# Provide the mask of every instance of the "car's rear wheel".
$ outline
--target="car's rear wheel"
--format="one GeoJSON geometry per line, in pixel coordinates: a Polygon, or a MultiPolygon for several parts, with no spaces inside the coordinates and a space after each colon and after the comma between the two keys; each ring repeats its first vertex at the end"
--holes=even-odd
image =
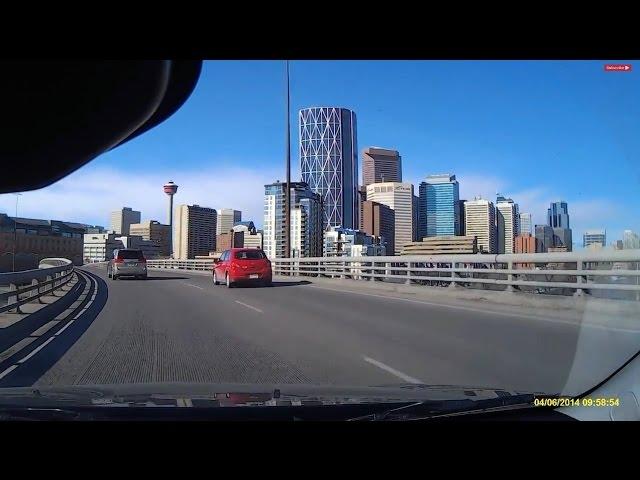
{"type": "Polygon", "coordinates": [[[215,285],[219,285],[220,283],[217,278],[217,276],[214,270],[213,277],[213,284],[215,285]]]}
{"type": "Polygon", "coordinates": [[[230,277],[228,273],[226,273],[225,276],[225,281],[227,288],[231,288],[233,287],[233,283],[231,282],[230,277]]]}

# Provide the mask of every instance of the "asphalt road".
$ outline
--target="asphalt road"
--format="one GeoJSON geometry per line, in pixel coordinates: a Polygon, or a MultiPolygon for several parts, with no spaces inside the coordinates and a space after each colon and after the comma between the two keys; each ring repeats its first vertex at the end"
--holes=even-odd
{"type": "MultiPolygon", "coordinates": [[[[273,288],[239,288],[213,287],[210,276],[173,272],[151,271],[148,281],[107,279],[104,266],[83,267],[75,294],[84,296],[72,312],[67,304],[56,307],[79,316],[69,326],[66,319],[13,355],[5,356],[0,366],[0,386],[96,384],[156,382],[263,383],[296,383],[364,386],[410,383],[461,385],[553,392],[561,391],[572,368],[578,347],[584,347],[584,333],[578,324],[515,313],[510,314],[444,306],[369,292],[352,292],[307,282],[274,282],[273,288]],[[47,341],[44,346],[24,362],[19,362],[47,341]]],[[[597,334],[606,343],[612,333],[601,329],[597,334]]],[[[39,328],[52,319],[42,317],[32,326],[39,328]]],[[[605,373],[588,371],[594,383],[605,373]]],[[[19,339],[15,336],[3,343],[4,349],[19,339]]],[[[7,333],[0,332],[0,344],[7,333]]],[[[590,350],[595,356],[603,353],[597,350],[590,350]]]]}

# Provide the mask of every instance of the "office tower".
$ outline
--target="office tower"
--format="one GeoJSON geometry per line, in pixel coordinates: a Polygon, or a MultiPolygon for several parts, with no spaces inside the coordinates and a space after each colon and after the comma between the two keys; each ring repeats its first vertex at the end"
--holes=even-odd
{"type": "Polygon", "coordinates": [[[168,207],[168,223],[169,227],[168,250],[168,255],[173,258],[173,214],[173,196],[176,194],[178,187],[173,181],[170,181],[162,187],[165,194],[169,196],[168,207]]]}
{"type": "Polygon", "coordinates": [[[395,250],[395,212],[388,205],[368,200],[363,202],[362,231],[371,236],[380,238],[380,244],[385,246],[388,255],[392,255],[395,250]]]}
{"type": "Polygon", "coordinates": [[[228,233],[234,225],[242,220],[242,215],[241,211],[228,208],[223,208],[218,211],[218,215],[217,219],[216,232],[217,235],[224,233],[228,233]]]}
{"type": "Polygon", "coordinates": [[[606,230],[602,229],[595,229],[591,230],[588,230],[584,233],[583,238],[583,247],[586,248],[593,244],[599,243],[602,247],[606,246],[606,230]]]}
{"type": "Polygon", "coordinates": [[[466,201],[467,200],[459,200],[458,203],[459,213],[458,218],[459,216],[459,234],[463,236],[466,235],[465,220],[465,214],[464,205],[466,201]]]}
{"type": "Polygon", "coordinates": [[[357,135],[356,131],[356,116],[354,112],[345,108],[325,107],[315,107],[299,110],[299,146],[302,181],[308,184],[312,191],[322,196],[324,207],[324,224],[328,226],[342,226],[346,228],[359,228],[357,135]]]}
{"type": "Polygon", "coordinates": [[[110,230],[114,233],[122,235],[130,235],[130,225],[134,223],[140,223],[141,217],[141,213],[138,211],[134,211],[128,207],[124,207],[117,211],[112,211],[110,219],[110,230]]]}
{"type": "Polygon", "coordinates": [[[151,241],[158,245],[158,251],[159,255],[166,256],[170,256],[170,248],[169,244],[171,235],[170,225],[166,225],[154,220],[147,220],[143,222],[130,225],[130,235],[135,236],[141,236],[143,240],[151,241]]]}
{"type": "Polygon", "coordinates": [[[640,249],[640,236],[636,233],[631,230],[625,230],[623,234],[623,245],[624,249],[640,249]]]}
{"type": "Polygon", "coordinates": [[[216,210],[212,208],[202,207],[198,205],[179,205],[176,212],[176,223],[174,249],[175,257],[179,259],[191,259],[197,256],[205,256],[216,249],[216,234],[217,214],[216,210]]]}
{"type": "Polygon", "coordinates": [[[426,209],[426,236],[443,236],[460,235],[459,218],[459,185],[456,179],[455,175],[445,174],[439,175],[431,175],[427,176],[425,181],[420,184],[421,199],[420,204],[422,209],[426,209]]]}
{"type": "Polygon", "coordinates": [[[255,227],[254,222],[250,221],[243,222],[239,222],[234,226],[232,230],[236,234],[242,235],[242,243],[245,248],[263,248],[262,232],[257,230],[255,227]]]}
{"type": "Polygon", "coordinates": [[[363,203],[367,200],[366,197],[366,186],[361,186],[358,188],[359,206],[359,228],[362,229],[363,225],[363,203]]]}
{"type": "Polygon", "coordinates": [[[554,235],[553,228],[547,225],[535,225],[536,253],[546,253],[548,249],[554,247],[554,235]]]}
{"type": "Polygon", "coordinates": [[[374,183],[391,182],[402,182],[402,176],[401,157],[398,151],[385,149],[378,147],[372,147],[365,149],[362,153],[362,173],[364,186],[374,183]]]}
{"type": "Polygon", "coordinates": [[[476,197],[474,200],[465,202],[464,206],[465,214],[465,224],[466,236],[473,236],[477,237],[477,244],[478,250],[484,253],[496,253],[497,247],[495,220],[495,211],[494,204],[487,200],[476,197]]]}
{"type": "Polygon", "coordinates": [[[263,249],[269,258],[283,258],[292,256],[309,257],[322,256],[322,234],[323,230],[322,203],[322,197],[318,194],[314,193],[305,182],[291,182],[291,246],[292,251],[286,254],[284,240],[285,193],[286,183],[276,182],[265,186],[264,227],[262,239],[263,243],[263,249]]]}
{"type": "Polygon", "coordinates": [[[553,232],[553,247],[558,248],[562,247],[566,248],[568,252],[572,251],[572,230],[567,228],[552,228],[553,232]]]}
{"type": "Polygon", "coordinates": [[[426,182],[421,182],[418,187],[419,193],[418,197],[417,220],[417,236],[416,240],[420,241],[427,236],[427,186],[426,182]]]}
{"type": "Polygon", "coordinates": [[[522,233],[515,236],[514,243],[514,253],[536,253],[536,238],[532,234],[528,233],[522,233]]]}
{"type": "Polygon", "coordinates": [[[532,234],[532,217],[531,213],[519,213],[519,220],[520,224],[518,234],[532,234]]]}
{"type": "MultiPolygon", "coordinates": [[[[366,187],[368,200],[386,205],[394,211],[395,220],[394,251],[396,255],[399,255],[405,245],[413,241],[414,233],[414,220],[415,222],[413,185],[411,183],[391,182],[378,183],[371,184],[366,187]]],[[[392,256],[392,251],[387,253],[392,256]]]]}
{"type": "Polygon", "coordinates": [[[509,254],[514,253],[514,238],[517,233],[517,229],[518,207],[512,199],[498,196],[495,207],[496,207],[497,244],[498,249],[496,253],[505,253],[509,254]]]}
{"type": "Polygon", "coordinates": [[[613,244],[614,249],[617,250],[623,250],[624,248],[624,244],[623,240],[616,240],[613,244]]]}
{"type": "Polygon", "coordinates": [[[548,210],[548,226],[555,228],[570,228],[569,220],[568,207],[567,203],[563,201],[555,202],[550,204],[550,208],[548,210]]]}
{"type": "Polygon", "coordinates": [[[412,200],[413,201],[412,206],[412,213],[413,217],[412,224],[412,241],[418,240],[419,230],[418,226],[419,222],[419,197],[414,194],[412,200]]]}

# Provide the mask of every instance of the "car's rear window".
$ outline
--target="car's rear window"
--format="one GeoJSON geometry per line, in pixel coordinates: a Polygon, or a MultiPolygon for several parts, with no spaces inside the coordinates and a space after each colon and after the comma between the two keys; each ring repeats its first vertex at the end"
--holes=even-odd
{"type": "Polygon", "coordinates": [[[118,253],[118,259],[143,259],[144,257],[142,251],[136,250],[120,250],[118,253]]]}
{"type": "Polygon", "coordinates": [[[235,253],[235,259],[242,259],[253,260],[264,259],[265,257],[264,253],[260,250],[247,250],[239,251],[235,253]]]}

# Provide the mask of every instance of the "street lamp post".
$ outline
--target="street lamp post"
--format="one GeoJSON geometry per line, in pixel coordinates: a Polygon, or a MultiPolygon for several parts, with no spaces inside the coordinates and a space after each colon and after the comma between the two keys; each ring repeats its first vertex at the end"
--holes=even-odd
{"type": "Polygon", "coordinates": [[[291,257],[291,237],[290,214],[291,200],[290,196],[291,170],[290,145],[290,94],[289,71],[289,62],[287,59],[286,64],[286,114],[287,118],[286,125],[286,180],[285,203],[285,216],[284,220],[285,230],[285,258],[291,257]]]}
{"type": "Polygon", "coordinates": [[[15,260],[17,249],[17,224],[18,208],[18,204],[19,196],[21,196],[21,194],[19,193],[15,193],[16,199],[16,203],[14,221],[14,240],[13,244],[12,267],[12,272],[15,272],[15,260]]]}

